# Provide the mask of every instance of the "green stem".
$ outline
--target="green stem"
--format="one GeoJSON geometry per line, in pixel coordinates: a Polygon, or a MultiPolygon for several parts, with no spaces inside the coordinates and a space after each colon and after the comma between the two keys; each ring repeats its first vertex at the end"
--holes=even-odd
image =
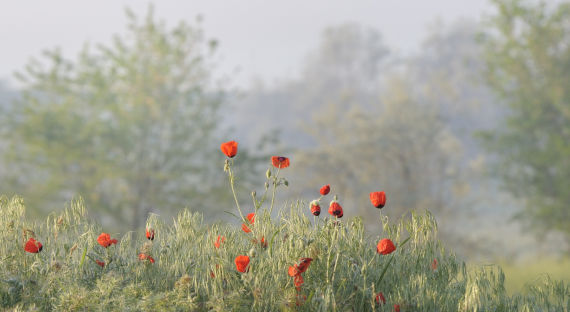
{"type": "Polygon", "coordinates": [[[230,164],[228,171],[228,175],[231,188],[232,192],[238,211],[243,222],[245,223],[245,219],[240,207],[237,197],[234,185],[234,178],[232,169],[230,164]]]}
{"type": "Polygon", "coordinates": [[[278,168],[277,172],[274,178],[273,186],[272,197],[270,209],[270,217],[271,215],[273,210],[275,197],[276,190],[278,178],[280,172],[280,168],[278,168]]]}

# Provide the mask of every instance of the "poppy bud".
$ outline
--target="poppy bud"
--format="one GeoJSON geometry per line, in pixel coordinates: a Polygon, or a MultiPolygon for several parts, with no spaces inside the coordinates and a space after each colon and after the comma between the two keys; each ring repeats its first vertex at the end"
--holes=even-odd
{"type": "Polygon", "coordinates": [[[268,180],[270,178],[272,174],[270,169],[269,168],[266,172],[266,176],[268,180]]]}
{"type": "Polygon", "coordinates": [[[321,209],[320,204],[318,200],[315,200],[310,203],[310,207],[311,213],[315,216],[319,216],[321,211],[321,209]]]}
{"type": "Polygon", "coordinates": [[[255,190],[251,192],[251,195],[254,199],[256,196],[256,191],[255,190]]]}
{"type": "Polygon", "coordinates": [[[328,194],[330,191],[330,184],[328,184],[324,186],[320,189],[320,194],[324,196],[328,194]]]}
{"type": "Polygon", "coordinates": [[[265,182],[265,189],[267,190],[269,187],[269,183],[267,182],[265,182]]]}
{"type": "Polygon", "coordinates": [[[343,215],[343,210],[341,205],[335,200],[334,200],[330,202],[328,213],[338,218],[341,218],[343,215]]]}
{"type": "Polygon", "coordinates": [[[255,248],[251,248],[249,252],[248,251],[248,256],[252,258],[256,256],[256,252],[255,248]]]}

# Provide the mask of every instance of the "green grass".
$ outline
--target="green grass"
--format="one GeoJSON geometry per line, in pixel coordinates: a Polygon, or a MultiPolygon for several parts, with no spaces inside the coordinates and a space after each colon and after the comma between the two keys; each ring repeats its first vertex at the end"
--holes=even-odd
{"type": "Polygon", "coordinates": [[[156,230],[156,240],[150,241],[144,237],[144,229],[120,235],[110,233],[120,242],[106,249],[98,245],[97,238],[104,229],[86,220],[85,209],[80,201],[72,202],[64,212],[50,216],[41,224],[28,223],[24,215],[22,199],[1,197],[0,202],[0,303],[3,309],[21,310],[106,311],[187,310],[248,311],[308,310],[313,311],[392,311],[394,304],[399,304],[402,311],[567,311],[570,304],[570,288],[561,282],[543,281],[527,289],[524,295],[508,296],[504,286],[504,275],[498,267],[482,267],[467,274],[467,268],[442,246],[436,238],[436,222],[429,213],[413,214],[394,223],[383,217],[383,232],[374,237],[365,237],[362,220],[342,220],[338,226],[328,217],[308,218],[302,212],[308,208],[307,204],[299,202],[288,204],[288,211],[280,211],[279,218],[271,220],[265,210],[259,212],[251,233],[244,233],[239,226],[218,224],[210,225],[202,224],[201,215],[184,210],[170,226],[155,216],[149,217],[148,226],[156,230]],[[297,306],[297,292],[287,271],[289,266],[297,263],[300,257],[313,257],[313,261],[305,273],[299,296],[307,298],[297,306]],[[23,251],[24,234],[33,235],[44,245],[43,250],[36,255],[23,251]],[[392,239],[398,247],[394,253],[384,256],[376,253],[375,242],[384,237],[392,239]],[[234,258],[240,254],[252,256],[249,273],[236,272],[234,258]],[[153,265],[136,257],[144,249],[157,260],[153,265]],[[382,291],[388,302],[380,307],[374,301],[375,293],[382,291]],[[269,243],[267,249],[251,241],[263,235],[269,243]],[[218,234],[227,238],[219,250],[213,246],[218,234]],[[437,271],[432,271],[430,264],[435,257],[439,263],[437,271]],[[95,263],[98,258],[109,264],[102,268],[95,263]],[[382,280],[382,271],[393,257],[382,280]],[[410,237],[406,246],[400,243],[410,237]]]}
{"type": "Polygon", "coordinates": [[[506,276],[505,285],[508,293],[511,294],[521,293],[529,286],[533,286],[540,285],[543,279],[550,277],[563,281],[568,284],[570,284],[570,259],[556,259],[538,258],[540,259],[529,260],[519,263],[514,264],[505,262],[500,264],[506,276]]]}

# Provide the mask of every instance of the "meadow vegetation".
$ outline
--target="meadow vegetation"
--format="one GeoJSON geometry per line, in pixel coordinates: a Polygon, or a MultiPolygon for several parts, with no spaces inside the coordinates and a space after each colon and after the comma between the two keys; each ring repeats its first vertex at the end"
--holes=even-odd
{"type": "MultiPolygon", "coordinates": [[[[54,213],[41,223],[30,222],[25,216],[24,199],[17,197],[0,199],[0,302],[2,309],[17,311],[77,310],[114,311],[251,311],[297,310],[302,311],[570,311],[570,287],[562,281],[554,281],[547,277],[526,289],[522,294],[509,295],[505,288],[505,275],[499,266],[485,266],[469,269],[438,241],[436,219],[428,212],[411,212],[394,221],[382,215],[383,209],[389,209],[389,203],[377,212],[382,231],[372,236],[366,236],[361,218],[342,219],[342,198],[333,205],[341,213],[311,215],[310,201],[296,200],[274,203],[274,193],[289,183],[278,175],[290,165],[281,156],[266,173],[265,194],[252,194],[253,205],[243,206],[229,211],[239,220],[237,224],[205,224],[200,214],[184,209],[170,223],[151,213],[144,228],[120,234],[112,233],[105,239],[105,228],[89,220],[82,200],[73,200],[61,213],[54,213]],[[385,239],[395,244],[395,250],[376,243],[385,239]],[[41,244],[34,243],[30,245],[31,237],[41,244]]],[[[237,144],[234,151],[222,149],[228,157],[225,167],[232,191],[234,187],[233,165],[237,144]]],[[[325,207],[324,199],[335,195],[334,184],[330,195],[320,195],[318,203],[325,207]]],[[[375,197],[372,204],[379,206],[378,201],[387,199],[375,197]]]]}

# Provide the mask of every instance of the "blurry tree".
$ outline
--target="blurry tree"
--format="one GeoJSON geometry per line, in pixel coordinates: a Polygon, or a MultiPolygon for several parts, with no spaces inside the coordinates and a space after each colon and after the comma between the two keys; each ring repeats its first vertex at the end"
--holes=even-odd
{"type": "MultiPolygon", "coordinates": [[[[296,154],[297,166],[292,169],[302,176],[302,189],[316,191],[320,185],[330,183],[333,187],[333,192],[339,194],[342,202],[347,205],[345,214],[371,216],[377,213],[368,200],[369,192],[379,190],[387,191],[390,205],[384,212],[398,216],[410,209],[428,209],[439,212],[447,211],[450,186],[457,175],[456,156],[461,154],[461,144],[449,130],[440,114],[439,107],[413,94],[419,87],[414,85],[405,64],[388,59],[388,50],[377,33],[353,25],[345,26],[326,31],[321,43],[306,65],[301,80],[296,83],[298,103],[304,103],[311,120],[305,123],[304,129],[313,139],[312,147],[296,154]]],[[[367,218],[374,222],[375,218],[367,218]]]]}
{"type": "Polygon", "coordinates": [[[220,137],[220,126],[218,122],[223,96],[210,77],[212,67],[211,58],[217,42],[206,40],[201,28],[181,23],[170,30],[163,22],[156,22],[151,9],[142,21],[127,9],[128,31],[125,35],[116,35],[110,45],[98,45],[95,50],[87,45],[76,60],[66,60],[58,50],[45,52],[48,65],[33,59],[18,76],[25,85],[25,91],[9,116],[4,116],[3,121],[9,125],[3,136],[11,142],[10,164],[18,168],[17,175],[5,180],[3,191],[17,192],[24,196],[30,205],[45,212],[62,205],[73,196],[83,195],[91,212],[99,212],[104,221],[116,220],[118,224],[128,224],[133,227],[142,225],[149,212],[165,213],[188,206],[209,213],[219,210],[223,195],[211,194],[225,182],[222,169],[224,159],[219,151],[220,137]]]}
{"type": "Polygon", "coordinates": [[[506,188],[516,197],[526,199],[527,204],[519,216],[540,232],[558,231],[564,233],[570,243],[570,35],[570,3],[564,2],[550,5],[518,0],[494,0],[497,13],[490,20],[486,32],[482,35],[488,67],[488,81],[509,111],[502,127],[485,133],[484,139],[488,149],[499,156],[495,170],[503,178],[506,188]]]}

